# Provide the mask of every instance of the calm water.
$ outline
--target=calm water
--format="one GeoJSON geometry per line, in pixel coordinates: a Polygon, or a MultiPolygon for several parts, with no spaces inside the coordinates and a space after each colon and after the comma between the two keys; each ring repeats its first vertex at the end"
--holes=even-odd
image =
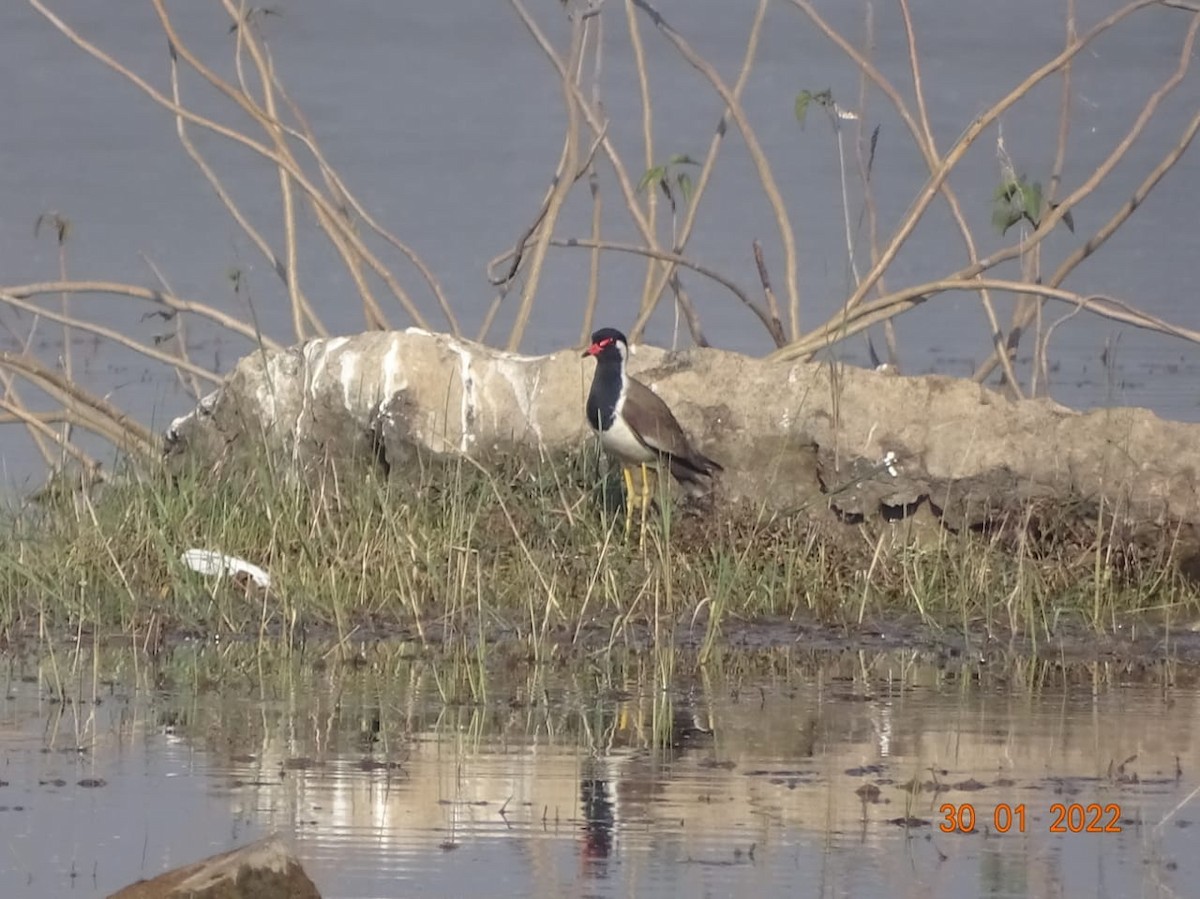
{"type": "Polygon", "coordinates": [[[1054,664],[1019,660],[1000,670],[936,664],[913,653],[818,655],[797,650],[728,655],[701,672],[681,656],[664,687],[667,658],[652,654],[538,668],[497,656],[485,674],[461,660],[429,657],[411,647],[380,645],[347,664],[313,648],[286,654],[274,647],[181,648],[157,662],[122,652],[0,659],[0,896],[100,896],[134,880],[277,831],[291,844],[326,897],[441,896],[811,895],[828,896],[1194,896],[1200,868],[1194,845],[1200,800],[1187,801],[1200,780],[1200,671],[1179,666],[1100,663],[1065,670],[1054,664]],[[942,832],[942,806],[974,809],[977,833],[942,832]],[[1096,817],[1102,832],[1072,832],[1096,817]]]}
{"type": "MultiPolygon", "coordinates": [[[[527,225],[553,173],[561,147],[564,111],[552,68],[507,3],[287,0],[265,22],[280,73],[333,162],[377,216],[430,263],[469,334],[476,334],[494,294],[484,277],[485,261],[510,246],[527,225]]],[[[292,340],[284,290],[180,148],[171,118],[127,82],[69,44],[27,2],[0,3],[0,115],[17,126],[0,129],[0,278],[9,285],[58,277],[58,248],[48,232],[33,236],[37,217],[52,210],[70,218],[67,275],[157,285],[156,268],[175,291],[249,317],[251,306],[265,332],[285,343],[292,340]],[[241,291],[235,296],[229,271],[242,272],[241,291]]],[[[834,135],[820,113],[801,131],[791,110],[798,91],[831,88],[843,107],[857,105],[856,70],[788,3],[773,4],[743,100],[796,224],[804,326],[826,320],[850,290],[834,135]]],[[[1035,0],[933,0],[913,5],[932,129],[944,150],[977,114],[1062,48],[1064,3],[1035,0]]],[[[1180,325],[1200,329],[1200,305],[1195,303],[1195,211],[1200,195],[1200,164],[1192,151],[1119,233],[1066,283],[1074,290],[1120,296],[1180,325]]],[[[1188,12],[1152,7],[1136,14],[1078,58],[1073,72],[1071,133],[1063,186],[1072,190],[1108,154],[1176,63],[1188,12]]],[[[1200,420],[1195,389],[1200,350],[1176,340],[1146,335],[1083,315],[1058,328],[1051,346],[1053,396],[1080,408],[1118,403],[1147,405],[1170,417],[1200,420]]],[[[688,253],[751,290],[758,283],[749,241],[763,239],[778,288],[783,269],[773,220],[741,141],[730,134],[688,253]]],[[[704,153],[722,107],[710,88],[643,19],[655,114],[656,158],[704,153]]],[[[973,296],[939,298],[899,320],[901,362],[907,372],[969,373],[991,348],[985,318],[973,296]]],[[[1197,103],[1192,71],[1102,189],[1075,210],[1077,235],[1057,234],[1044,246],[1047,271],[1101,225],[1175,142],[1197,103]]],[[[192,405],[170,371],[80,335],[73,350],[77,377],[158,428],[192,405]]],[[[67,22],[162,90],[169,91],[167,45],[150,4],[55,0],[50,4],[67,22]]],[[[601,91],[613,138],[635,180],[642,169],[641,112],[622,3],[606,4],[601,91]]],[[[755,4],[748,0],[660,0],[661,11],[729,81],[736,77],[755,4]]],[[[577,341],[589,262],[586,252],[552,250],[524,350],[546,352],[577,341]]],[[[894,227],[927,177],[924,166],[889,105],[875,93],[865,119],[881,128],[873,179],[883,234],[894,227]]],[[[333,333],[359,332],[364,323],[352,282],[302,215],[300,281],[333,333]]],[[[1055,151],[1060,83],[1052,80],[1004,117],[1004,145],[1018,171],[1045,182],[1055,151]]],[[[207,134],[196,141],[267,239],[280,246],[278,183],[271,167],[207,134]]],[[[888,272],[891,290],[939,276],[963,263],[962,243],[937,205],[888,272]]],[[[757,354],[769,348],[763,329],[738,302],[711,282],[684,276],[712,344],[757,354]]],[[[990,226],[991,197],[999,176],[994,130],[964,159],[953,180],[983,255],[1007,244],[990,226]]],[[[234,77],[229,24],[217,2],[171,4],[180,34],[217,72],[234,77]]],[[[629,256],[613,255],[604,260],[599,317],[618,325],[632,320],[645,266],[629,256]]],[[[875,63],[908,96],[907,44],[896,4],[875,3],[875,63]]],[[[81,296],[74,306],[110,328],[149,342],[166,328],[129,301],[81,296]]],[[[40,481],[43,464],[21,430],[0,427],[1,478],[19,486],[40,481]]],[[[220,373],[250,349],[248,342],[194,323],[192,358],[220,373]]],[[[607,165],[603,165],[604,234],[615,241],[636,240],[607,165]]],[[[863,42],[865,4],[837,1],[817,5],[851,41],[863,42]]],[[[443,325],[435,305],[410,266],[380,248],[436,328],[443,325]]],[[[587,236],[591,211],[586,189],[565,207],[558,236],[587,236]]],[[[186,72],[182,90],[206,115],[245,125],[186,72]]],[[[30,316],[0,308],[0,345],[15,350],[28,330],[30,316]]],[[[558,3],[528,5],[561,49],[566,33],[558,3]]],[[[52,364],[61,356],[61,330],[43,321],[32,348],[52,364]]],[[[1079,3],[1080,33],[1121,4],[1122,0],[1079,3]]],[[[665,303],[648,339],[670,345],[673,316],[665,303]]],[[[867,362],[864,341],[854,339],[838,350],[853,363],[867,362]]],[[[516,306],[508,302],[492,338],[502,339],[516,306]]]]}

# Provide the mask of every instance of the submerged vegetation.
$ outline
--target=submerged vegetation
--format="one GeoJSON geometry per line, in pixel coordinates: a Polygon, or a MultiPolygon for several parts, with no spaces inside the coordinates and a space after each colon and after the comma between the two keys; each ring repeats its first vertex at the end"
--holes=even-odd
{"type": "Polygon", "coordinates": [[[824,510],[779,516],[747,506],[680,509],[661,497],[641,550],[637,533],[625,536],[616,479],[602,477],[593,453],[528,463],[515,459],[417,461],[410,471],[280,475],[265,460],[219,478],[197,472],[158,475],[104,487],[94,500],[79,492],[55,495],[16,514],[0,541],[0,632],[13,638],[47,629],[100,636],[124,634],[150,649],[178,636],[325,634],[340,639],[402,633],[426,644],[482,648],[498,641],[523,642],[534,657],[647,643],[692,645],[704,660],[722,640],[792,640],[800,628],[831,628],[836,634],[889,632],[895,636],[916,625],[986,637],[1020,634],[1034,642],[1065,633],[1110,631],[1133,620],[1175,626],[1200,612],[1200,597],[1165,558],[1117,557],[1102,532],[1049,542],[995,533],[955,532],[916,516],[897,523],[846,525],[824,510]],[[195,548],[225,553],[263,567],[272,579],[266,590],[245,578],[198,575],[181,561],[182,552],[195,548]]]}

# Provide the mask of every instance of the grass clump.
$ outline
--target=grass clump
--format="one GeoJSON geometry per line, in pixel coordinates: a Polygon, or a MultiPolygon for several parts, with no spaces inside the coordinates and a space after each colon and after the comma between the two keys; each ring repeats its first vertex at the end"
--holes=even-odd
{"type": "Polygon", "coordinates": [[[124,635],[145,643],[183,634],[302,634],[316,629],[341,637],[407,633],[423,641],[481,648],[501,638],[527,641],[537,658],[570,644],[594,647],[624,643],[691,641],[706,656],[759,622],[786,619],[837,627],[919,624],[941,629],[1049,635],[1069,621],[1104,630],[1134,614],[1195,615],[1198,595],[1165,565],[1112,567],[1095,563],[1100,556],[1061,546],[1049,552],[999,534],[955,533],[917,521],[850,527],[823,512],[782,517],[743,505],[723,505],[700,511],[672,508],[652,517],[644,550],[624,534],[617,481],[600,477],[594,456],[579,454],[534,462],[508,457],[487,461],[418,459],[407,472],[281,474],[264,461],[218,477],[203,472],[160,473],[107,486],[93,499],[79,493],[13,512],[0,540],[0,633],[11,637],[37,632],[124,635]],[[179,558],[192,547],[218,551],[259,565],[271,575],[271,588],[195,574],[179,558]]]}

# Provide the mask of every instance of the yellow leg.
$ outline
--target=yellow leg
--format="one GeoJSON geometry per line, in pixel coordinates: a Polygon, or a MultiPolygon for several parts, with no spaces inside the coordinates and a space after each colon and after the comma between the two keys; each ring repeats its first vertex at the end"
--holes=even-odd
{"type": "Polygon", "coordinates": [[[643,552],[645,549],[645,540],[647,516],[652,494],[650,470],[644,462],[641,466],[641,473],[642,479],[641,488],[641,496],[640,525],[641,529],[639,547],[643,552]]]}
{"type": "Polygon", "coordinates": [[[626,491],[625,514],[625,532],[626,538],[628,538],[632,523],[634,496],[634,487],[631,467],[622,465],[622,473],[626,491]]]}

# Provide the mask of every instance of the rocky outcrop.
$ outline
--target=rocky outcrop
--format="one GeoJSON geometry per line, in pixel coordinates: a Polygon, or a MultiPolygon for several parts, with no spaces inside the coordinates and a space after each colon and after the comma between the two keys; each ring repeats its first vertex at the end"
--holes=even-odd
{"type": "MultiPolygon", "coordinates": [[[[971,381],[939,376],[904,377],[824,363],[774,363],[711,348],[673,353],[641,345],[631,358],[630,371],[664,397],[699,447],[725,465],[719,496],[783,511],[828,504],[848,519],[905,516],[925,506],[953,528],[985,526],[1001,517],[1018,516],[1033,503],[1072,503],[1101,520],[1121,520],[1142,531],[1171,528],[1175,539],[1189,539],[1200,522],[1200,426],[1161,420],[1146,409],[1120,408],[1078,413],[1048,400],[1014,401],[971,381]]],[[[448,336],[412,329],[312,341],[284,352],[256,352],[240,362],[223,387],[167,431],[168,454],[216,465],[237,447],[259,441],[300,466],[327,461],[398,466],[417,453],[486,455],[491,450],[521,449],[546,454],[584,446],[590,435],[582,412],[594,365],[575,348],[536,358],[507,353],[448,336]]]]}
{"type": "Polygon", "coordinates": [[[281,840],[273,836],[247,846],[170,871],[148,881],[140,881],[112,894],[109,899],[320,899],[319,893],[298,862],[281,840]]]}

